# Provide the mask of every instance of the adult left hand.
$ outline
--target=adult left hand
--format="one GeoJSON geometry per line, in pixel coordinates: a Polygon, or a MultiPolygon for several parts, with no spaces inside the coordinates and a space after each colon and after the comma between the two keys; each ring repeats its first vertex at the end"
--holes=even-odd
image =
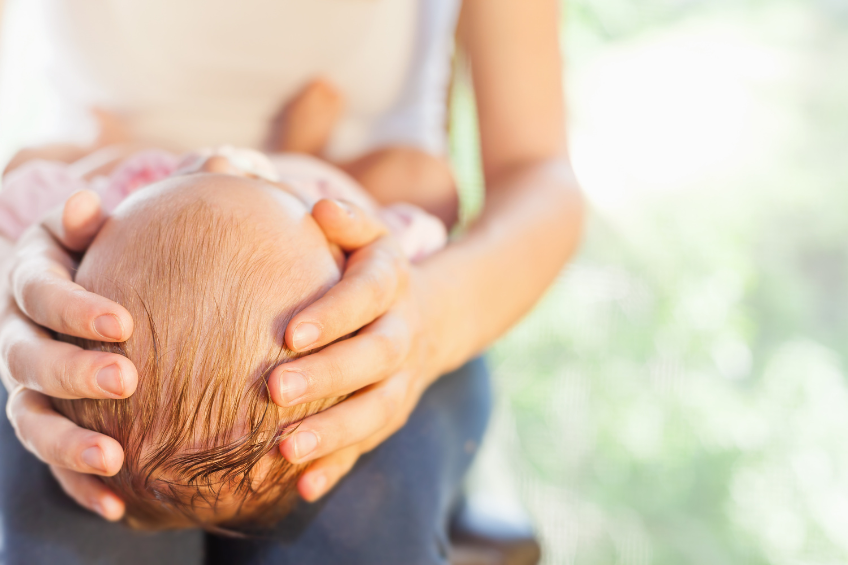
{"type": "Polygon", "coordinates": [[[322,200],[313,208],[313,216],[330,241],[337,244],[349,254],[342,280],[321,298],[294,316],[288,325],[285,335],[286,344],[294,351],[303,352],[331,343],[327,348],[275,368],[268,381],[271,398],[279,406],[288,406],[355,393],[343,402],[303,420],[295,433],[280,443],[281,454],[292,463],[312,462],[298,481],[298,491],[308,502],[320,498],[351,469],[360,455],[376,447],[404,425],[425,390],[440,373],[434,354],[433,332],[429,330],[432,312],[419,270],[410,264],[380,221],[352,205],[332,200],[322,200]],[[357,331],[357,336],[336,343],[331,342],[357,331]]]}

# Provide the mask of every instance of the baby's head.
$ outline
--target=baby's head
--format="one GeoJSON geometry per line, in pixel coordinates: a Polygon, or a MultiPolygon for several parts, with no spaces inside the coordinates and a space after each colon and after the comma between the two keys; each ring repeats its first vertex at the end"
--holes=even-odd
{"type": "Polygon", "coordinates": [[[126,400],[56,400],[58,409],[82,426],[114,437],[125,449],[125,464],[116,476],[103,479],[126,503],[129,524],[144,528],[229,527],[249,522],[270,521],[282,515],[291,504],[300,467],[286,462],[275,447],[293,424],[339,399],[282,409],[271,402],[265,384],[271,368],[295,356],[284,344],[284,331],[289,318],[340,280],[340,260],[302,202],[278,187],[259,178],[202,172],[172,177],[141,190],[120,205],[86,253],[75,280],[84,287],[126,306],[136,323],[133,337],[123,344],[83,343],[84,347],[121,353],[134,362],[140,375],[137,391],[126,400]]]}

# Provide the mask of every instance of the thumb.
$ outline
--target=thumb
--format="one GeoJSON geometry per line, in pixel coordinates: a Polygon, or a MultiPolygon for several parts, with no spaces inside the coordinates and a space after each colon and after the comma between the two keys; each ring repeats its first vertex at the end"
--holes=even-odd
{"type": "Polygon", "coordinates": [[[387,227],[378,217],[349,202],[335,199],[323,199],[315,204],[312,211],[313,217],[330,242],[336,244],[346,252],[350,252],[370,244],[387,233],[387,227]]]}
{"type": "Polygon", "coordinates": [[[72,251],[84,251],[90,244],[99,231],[106,219],[106,215],[103,212],[100,197],[91,190],[81,190],[71,195],[66,201],[62,209],[54,211],[45,218],[43,225],[64,247],[72,251]]]}

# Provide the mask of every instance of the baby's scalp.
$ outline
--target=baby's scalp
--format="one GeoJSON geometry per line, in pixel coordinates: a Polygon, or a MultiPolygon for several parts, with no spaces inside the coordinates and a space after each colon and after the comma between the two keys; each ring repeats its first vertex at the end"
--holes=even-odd
{"type": "Polygon", "coordinates": [[[117,301],[131,311],[136,327],[133,337],[123,344],[83,343],[87,347],[117,351],[129,357],[139,369],[139,387],[127,400],[57,400],[57,407],[80,425],[115,437],[125,449],[125,464],[117,476],[105,480],[127,503],[128,521],[138,527],[165,528],[196,526],[211,528],[273,518],[284,512],[300,467],[287,464],[274,448],[287,426],[334,403],[337,399],[282,410],[271,402],[265,386],[271,368],[295,356],[284,347],[283,333],[289,317],[340,280],[340,270],[323,235],[301,202],[265,181],[227,175],[201,173],[168,179],[139,191],[118,207],[85,255],[76,279],[84,288],[117,301]]]}

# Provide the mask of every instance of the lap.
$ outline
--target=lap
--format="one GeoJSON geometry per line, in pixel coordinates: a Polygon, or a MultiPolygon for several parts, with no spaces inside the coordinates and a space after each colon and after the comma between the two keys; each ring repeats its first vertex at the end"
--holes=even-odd
{"type": "MultiPolygon", "coordinates": [[[[203,533],[198,531],[185,531],[154,533],[141,533],[130,530],[121,524],[110,523],[80,507],[63,493],[47,467],[22,447],[4,414],[0,419],[0,565],[35,565],[60,563],[64,565],[149,564],[201,564],[203,557],[203,533]]],[[[6,406],[6,391],[0,385],[0,406],[6,406]]]]}
{"type": "MultiPolygon", "coordinates": [[[[318,504],[302,504],[280,524],[249,539],[222,538],[197,531],[141,533],[105,521],[79,507],[63,494],[46,467],[22,448],[4,417],[0,423],[0,565],[55,563],[130,564],[139,563],[252,563],[299,564],[343,562],[349,564],[407,563],[411,565],[446,563],[448,519],[466,471],[485,430],[490,404],[488,375],[483,361],[478,359],[438,381],[427,391],[405,427],[372,452],[362,457],[348,476],[318,504]]],[[[5,393],[0,389],[0,402],[5,403],[5,393]]]]}
{"type": "Polygon", "coordinates": [[[372,452],[363,456],[346,478],[318,504],[304,504],[271,531],[261,534],[261,539],[232,539],[209,536],[209,565],[237,562],[248,564],[272,563],[301,565],[335,563],[379,565],[403,563],[410,565],[447,564],[447,531],[451,511],[460,493],[461,483],[482,437],[488,418],[490,403],[488,374],[483,361],[479,359],[442,378],[427,391],[405,427],[372,452]]]}

